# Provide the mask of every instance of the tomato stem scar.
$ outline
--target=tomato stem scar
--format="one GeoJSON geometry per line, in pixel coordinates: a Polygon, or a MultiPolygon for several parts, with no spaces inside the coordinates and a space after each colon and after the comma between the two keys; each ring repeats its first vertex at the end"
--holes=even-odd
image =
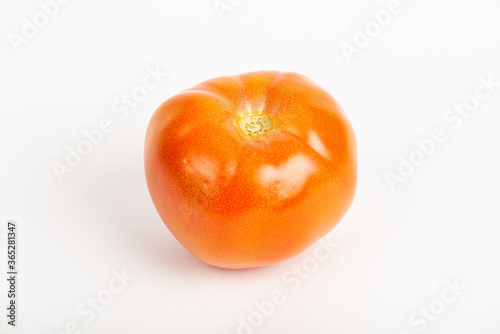
{"type": "Polygon", "coordinates": [[[239,119],[238,124],[241,130],[247,135],[253,137],[263,136],[265,134],[271,129],[272,125],[270,117],[265,114],[260,115],[255,115],[242,118],[239,119]]]}

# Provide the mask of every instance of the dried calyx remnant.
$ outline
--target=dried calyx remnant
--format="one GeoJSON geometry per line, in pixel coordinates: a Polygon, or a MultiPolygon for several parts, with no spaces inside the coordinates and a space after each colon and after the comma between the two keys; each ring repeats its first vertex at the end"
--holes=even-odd
{"type": "Polygon", "coordinates": [[[246,135],[254,137],[261,136],[265,134],[270,130],[272,126],[270,117],[265,114],[261,114],[263,115],[258,115],[250,116],[242,118],[237,122],[240,128],[246,135]]]}

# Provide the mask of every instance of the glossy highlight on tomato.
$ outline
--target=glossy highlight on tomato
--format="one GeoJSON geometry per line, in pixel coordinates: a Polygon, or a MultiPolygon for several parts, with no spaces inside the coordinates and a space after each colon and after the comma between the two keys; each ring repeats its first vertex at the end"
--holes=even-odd
{"type": "Polygon", "coordinates": [[[302,252],[333,229],[349,209],[354,197],[357,177],[357,155],[355,134],[349,121],[339,105],[331,95],[305,76],[295,73],[271,71],[261,71],[217,78],[203,82],[172,97],[159,106],[151,118],[146,134],[144,160],[147,185],[154,204],[165,225],[182,245],[202,261],[214,266],[233,269],[265,266],[288,259],[302,252]]]}

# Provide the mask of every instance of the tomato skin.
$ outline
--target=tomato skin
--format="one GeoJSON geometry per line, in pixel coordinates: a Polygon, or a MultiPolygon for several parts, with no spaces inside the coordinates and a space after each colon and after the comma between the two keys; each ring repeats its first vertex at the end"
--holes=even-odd
{"type": "Polygon", "coordinates": [[[296,73],[262,71],[212,79],[199,84],[172,97],[160,105],[152,117],[146,133],[144,158],[146,178],[151,197],[162,220],[179,242],[198,258],[211,265],[231,269],[258,267],[280,262],[299,254],[333,229],[348,210],[354,197],[357,177],[357,152],[354,132],[345,114],[331,95],[304,76],[296,73]]]}

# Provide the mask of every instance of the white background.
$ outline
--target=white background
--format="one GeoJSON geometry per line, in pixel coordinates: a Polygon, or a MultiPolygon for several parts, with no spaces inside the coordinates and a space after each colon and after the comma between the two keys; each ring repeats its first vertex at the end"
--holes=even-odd
{"type": "Polygon", "coordinates": [[[340,1],[231,0],[231,10],[219,16],[212,0],[70,1],[16,51],[9,39],[42,9],[37,1],[1,0],[0,5],[0,228],[1,236],[0,333],[99,333],[208,333],[338,333],[347,334],[384,333],[498,333],[500,329],[499,246],[500,230],[499,126],[500,86],[455,129],[442,118],[448,109],[473,96],[482,76],[500,81],[500,2],[496,0],[402,0],[398,14],[349,61],[340,49],[343,42],[353,44],[357,31],[374,20],[371,11],[387,8],[389,1],[346,0],[340,1]],[[359,153],[359,183],[356,198],[348,214],[329,236],[339,247],[315,268],[315,246],[289,261],[265,268],[235,271],[213,268],[197,260],[174,239],[157,214],[147,191],[143,168],[143,142],[147,124],[156,107],[167,98],[199,82],[218,76],[269,69],[304,73],[333,94],[345,110],[356,131],[359,153]],[[6,237],[7,219],[18,221],[18,327],[7,326],[6,237]],[[51,165],[55,162],[64,163],[68,147],[74,148],[85,139],[81,131],[95,128],[108,117],[115,127],[60,183],[51,165]],[[448,138],[392,191],[384,175],[397,172],[400,156],[407,158],[418,148],[414,141],[429,138],[434,128],[442,128],[448,138]],[[125,117],[113,112],[112,104],[143,82],[148,67],[169,71],[170,75],[125,117]],[[108,298],[114,270],[135,277],[91,318],[76,311],[92,297],[108,298]],[[285,301],[260,318],[255,303],[269,298],[273,289],[283,292],[285,301]],[[466,287],[448,305],[439,301],[448,279],[466,287]],[[294,266],[312,265],[298,286],[287,281],[294,266]],[[440,313],[426,320],[420,313],[431,305],[440,313]],[[417,313],[418,326],[408,320],[417,313]],[[243,319],[255,325],[240,325],[243,319]]]}

